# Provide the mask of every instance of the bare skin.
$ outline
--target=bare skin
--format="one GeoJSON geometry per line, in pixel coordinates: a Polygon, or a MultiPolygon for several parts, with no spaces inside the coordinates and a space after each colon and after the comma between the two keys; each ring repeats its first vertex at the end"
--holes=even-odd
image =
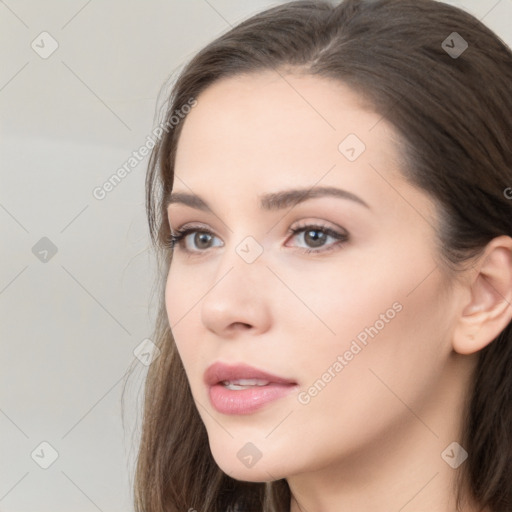
{"type": "MultiPolygon", "coordinates": [[[[367,108],[356,93],[341,83],[310,76],[286,75],[286,79],[269,72],[222,80],[205,89],[185,121],[178,148],[173,192],[194,193],[210,204],[212,213],[174,202],[167,209],[172,230],[193,225],[199,235],[190,234],[175,248],[166,288],[167,314],[198,408],[207,430],[212,454],[222,470],[236,479],[257,482],[286,478],[292,491],[291,512],[373,511],[455,512],[454,480],[463,465],[453,468],[444,450],[460,439],[461,411],[478,354],[511,321],[512,310],[502,299],[512,300],[512,241],[508,236],[496,238],[472,269],[454,282],[439,263],[434,242],[439,223],[431,198],[404,180],[399,171],[401,162],[396,133],[382,117],[367,108]],[[246,364],[298,382],[299,390],[249,415],[225,415],[212,408],[203,378],[206,368],[215,361],[246,364]],[[365,202],[330,196],[317,197],[277,210],[261,210],[258,196],[293,188],[321,187],[342,188],[365,202]],[[262,455],[252,468],[242,464],[236,453],[250,441],[262,455]],[[310,228],[294,235],[287,230],[319,224],[347,237],[343,242],[310,228]],[[251,264],[235,249],[249,236],[255,240],[248,250],[262,252],[251,264]],[[378,332],[356,347],[351,343],[372,325],[378,332]],[[202,235],[206,245],[196,245],[203,228],[214,233],[202,235]],[[346,145],[339,146],[349,134],[356,134],[346,145]],[[315,391],[310,389],[320,380],[324,385],[315,391]]],[[[469,499],[463,511],[474,512],[482,510],[469,499]]]]}

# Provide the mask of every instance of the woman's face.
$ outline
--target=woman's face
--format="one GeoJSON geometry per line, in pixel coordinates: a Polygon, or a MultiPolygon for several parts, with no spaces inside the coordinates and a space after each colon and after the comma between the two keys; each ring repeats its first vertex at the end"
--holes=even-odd
{"type": "MultiPolygon", "coordinates": [[[[400,160],[395,133],[383,117],[363,108],[359,96],[344,84],[317,77],[264,73],[221,80],[204,91],[184,122],[176,158],[173,200],[168,208],[171,229],[194,228],[175,248],[166,287],[166,305],[171,328],[216,462],[228,474],[240,480],[263,481],[341,465],[368,450],[378,450],[395,436],[405,436],[411,428],[430,440],[441,419],[433,415],[431,406],[440,396],[439,382],[446,384],[446,361],[451,355],[450,334],[454,310],[446,280],[435,261],[436,212],[427,195],[404,181],[399,171],[400,160]],[[204,375],[214,362],[230,366],[247,365],[285,380],[265,378],[243,368],[237,373],[211,372],[204,375]],[[187,204],[176,194],[196,195],[202,200],[187,204]],[[290,190],[301,192],[287,199],[290,190]]],[[[439,452],[449,443],[440,439],[439,452]]]]}

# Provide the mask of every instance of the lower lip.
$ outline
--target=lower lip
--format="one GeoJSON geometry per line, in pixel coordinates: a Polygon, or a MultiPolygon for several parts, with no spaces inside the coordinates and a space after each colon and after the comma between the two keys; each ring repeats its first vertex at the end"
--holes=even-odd
{"type": "Polygon", "coordinates": [[[210,400],[214,408],[219,412],[223,414],[237,415],[250,414],[260,409],[267,404],[285,396],[295,390],[297,386],[292,384],[287,385],[279,384],[271,384],[264,386],[254,387],[241,390],[233,390],[227,389],[223,384],[218,384],[210,387],[209,392],[210,400]]]}

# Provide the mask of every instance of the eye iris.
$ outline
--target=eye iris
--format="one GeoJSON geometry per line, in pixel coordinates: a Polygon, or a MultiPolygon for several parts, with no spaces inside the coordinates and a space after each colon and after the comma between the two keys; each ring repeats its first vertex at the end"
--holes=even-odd
{"type": "Polygon", "coordinates": [[[194,239],[194,244],[199,248],[208,248],[209,244],[210,241],[211,243],[211,235],[207,233],[203,233],[199,232],[195,234],[194,239]]]}
{"type": "Polygon", "coordinates": [[[324,232],[317,230],[310,230],[305,232],[305,240],[307,244],[312,246],[313,247],[317,247],[322,246],[325,241],[326,236],[328,236],[324,232]]]}

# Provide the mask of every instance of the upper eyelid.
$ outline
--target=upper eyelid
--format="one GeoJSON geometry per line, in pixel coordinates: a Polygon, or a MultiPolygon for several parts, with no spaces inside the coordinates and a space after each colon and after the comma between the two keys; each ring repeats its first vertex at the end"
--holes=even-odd
{"type": "MultiPolygon", "coordinates": [[[[290,227],[286,230],[288,232],[292,230],[299,230],[311,227],[321,228],[322,229],[336,231],[341,231],[341,234],[348,234],[348,230],[331,222],[321,221],[297,221],[301,223],[294,228],[290,227]]],[[[192,230],[209,232],[214,235],[218,236],[213,229],[208,226],[196,224],[193,221],[189,223],[185,222],[173,230],[170,222],[169,221],[170,234],[177,234],[184,231],[192,230]]]]}

